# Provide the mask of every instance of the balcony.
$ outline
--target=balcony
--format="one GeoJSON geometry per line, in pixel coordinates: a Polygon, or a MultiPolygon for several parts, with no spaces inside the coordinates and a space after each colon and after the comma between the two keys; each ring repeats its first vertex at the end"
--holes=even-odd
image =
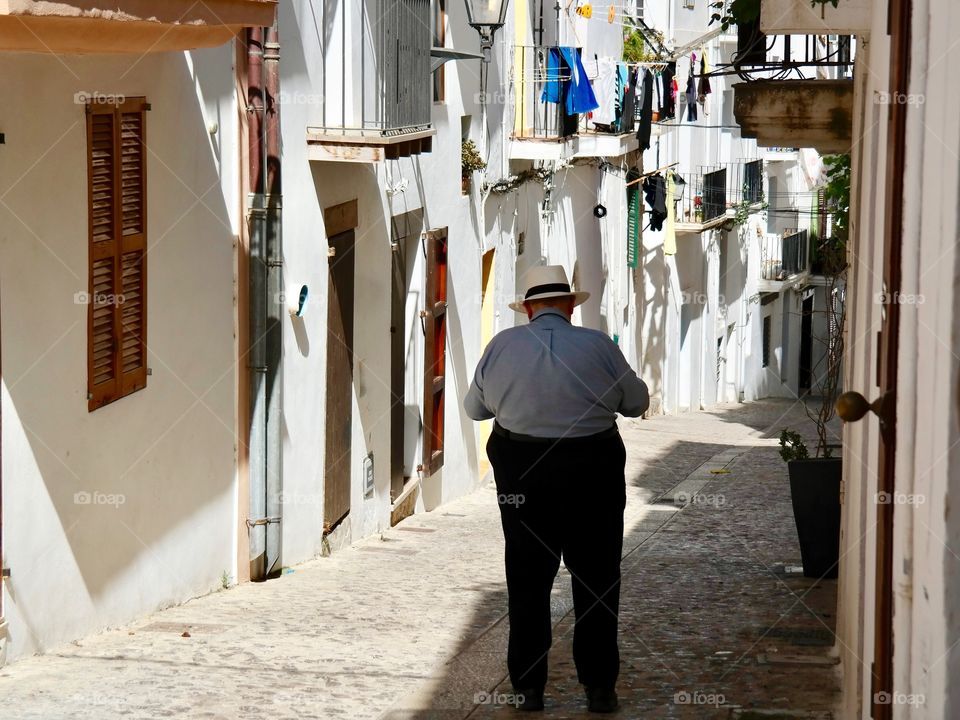
{"type": "Polygon", "coordinates": [[[550,52],[558,48],[546,46],[515,46],[514,52],[515,112],[510,157],[514,159],[539,160],[559,160],[573,157],[576,151],[573,139],[578,132],[579,116],[567,114],[563,103],[546,102],[545,95],[548,86],[558,83],[562,85],[571,79],[571,71],[562,67],[548,67],[550,52]]]}
{"type": "Polygon", "coordinates": [[[308,158],[315,161],[372,163],[430,152],[435,131],[431,123],[432,101],[430,0],[361,0],[356,9],[361,33],[349,23],[356,19],[340,12],[334,21],[333,36],[353,39],[335,50],[326,52],[323,59],[325,75],[322,125],[307,128],[308,158]]]}
{"type": "Polygon", "coordinates": [[[178,51],[222,45],[230,40],[244,27],[269,26],[273,24],[278,0],[113,0],[106,2],[99,0],[5,0],[0,3],[0,51],[21,51],[54,54],[115,54],[178,51]]]}
{"type": "Polygon", "coordinates": [[[680,197],[677,206],[676,224],[675,228],[678,233],[699,233],[719,226],[731,218],[732,214],[728,216],[728,193],[727,189],[728,169],[725,167],[708,171],[702,170],[695,173],[678,173],[685,183],[676,189],[680,197]]]}
{"type": "Polygon", "coordinates": [[[806,230],[793,230],[780,235],[769,234],[760,240],[760,276],[757,287],[760,292],[779,292],[787,287],[793,286],[810,275],[810,252],[808,234],[806,230]]]}

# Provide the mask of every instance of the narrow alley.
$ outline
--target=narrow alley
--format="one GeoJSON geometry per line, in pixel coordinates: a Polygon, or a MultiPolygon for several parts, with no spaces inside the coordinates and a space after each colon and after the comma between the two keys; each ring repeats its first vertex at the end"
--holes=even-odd
{"type": "MultiPolygon", "coordinates": [[[[2,717],[11,720],[205,718],[231,720],[315,718],[482,718],[514,715],[505,663],[507,628],[501,532],[494,488],[490,485],[429,513],[414,515],[382,535],[284,571],[277,581],[244,584],[157,613],[132,626],[114,629],[0,669],[2,717]]],[[[800,405],[783,399],[721,406],[710,411],[620,422],[626,447],[628,492],[621,612],[620,718],[832,718],[839,698],[839,672],[833,652],[837,581],[813,581],[796,572],[800,559],[786,467],[778,455],[776,436],[786,426],[809,436],[813,429],[800,405]]],[[[571,657],[572,608],[568,576],[562,568],[554,590],[554,635],[546,717],[587,717],[571,657]]]]}

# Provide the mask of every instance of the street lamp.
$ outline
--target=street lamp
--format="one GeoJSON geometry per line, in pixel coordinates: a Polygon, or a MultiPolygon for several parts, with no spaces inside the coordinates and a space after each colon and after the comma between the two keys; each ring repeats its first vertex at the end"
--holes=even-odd
{"type": "Polygon", "coordinates": [[[504,25],[509,0],[465,0],[468,24],[480,33],[481,47],[485,63],[489,63],[491,59],[491,52],[493,44],[493,36],[496,30],[504,25]]]}

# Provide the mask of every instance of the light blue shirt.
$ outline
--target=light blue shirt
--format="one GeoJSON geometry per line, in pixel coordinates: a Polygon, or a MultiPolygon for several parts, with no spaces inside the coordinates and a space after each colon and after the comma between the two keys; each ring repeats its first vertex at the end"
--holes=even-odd
{"type": "Polygon", "coordinates": [[[477,367],[474,380],[464,401],[465,412],[474,420],[483,420],[495,417],[501,426],[512,432],[546,438],[587,436],[607,430],[614,425],[617,413],[631,417],[640,416],[649,406],[648,388],[629,366],[617,345],[602,332],[573,326],[560,311],[546,307],[537,313],[529,324],[508,329],[496,335],[486,349],[477,367]]]}

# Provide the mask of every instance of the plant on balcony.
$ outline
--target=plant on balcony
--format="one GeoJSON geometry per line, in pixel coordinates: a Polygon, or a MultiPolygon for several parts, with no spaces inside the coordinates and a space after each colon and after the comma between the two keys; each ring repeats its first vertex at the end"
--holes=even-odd
{"type": "MultiPolygon", "coordinates": [[[[661,59],[650,42],[645,37],[643,33],[638,30],[634,30],[624,39],[623,48],[623,60],[627,62],[653,62],[661,59]]],[[[650,29],[649,32],[662,48],[664,41],[663,35],[659,30],[650,29]]]]}
{"type": "Polygon", "coordinates": [[[486,168],[486,163],[482,158],[477,147],[471,139],[462,140],[461,151],[461,168],[462,192],[466,195],[469,191],[472,173],[486,168]]]}

